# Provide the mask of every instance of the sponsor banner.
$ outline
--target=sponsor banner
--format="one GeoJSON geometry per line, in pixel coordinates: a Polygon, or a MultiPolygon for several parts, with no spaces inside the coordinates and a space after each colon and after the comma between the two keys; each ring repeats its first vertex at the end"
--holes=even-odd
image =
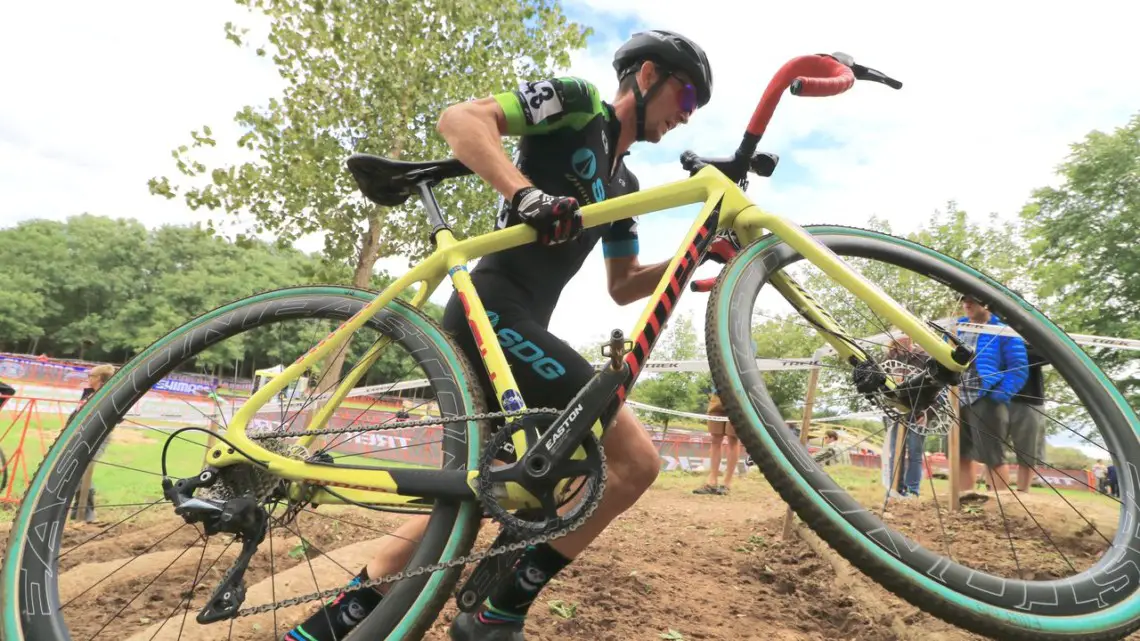
{"type": "MultiPolygon", "coordinates": [[[[0,379],[13,384],[17,382],[81,389],[87,385],[87,372],[98,364],[90,363],[76,363],[10,355],[0,355],[0,379]]],[[[168,393],[187,395],[206,395],[215,385],[215,381],[211,377],[189,374],[174,374],[161,379],[152,389],[168,393]]],[[[250,389],[252,384],[217,381],[218,385],[233,390],[250,389]]]]}

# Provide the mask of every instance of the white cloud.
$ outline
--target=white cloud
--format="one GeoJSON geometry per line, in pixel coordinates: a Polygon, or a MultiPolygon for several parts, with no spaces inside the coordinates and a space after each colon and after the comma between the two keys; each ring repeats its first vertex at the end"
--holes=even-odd
{"type": "Polygon", "coordinates": [[[189,141],[189,131],[211,123],[222,140],[233,141],[232,115],[244,105],[263,101],[279,87],[273,67],[224,39],[224,22],[251,23],[250,13],[231,2],[202,0],[192,3],[160,3],[130,0],[109,5],[79,2],[24,3],[7,7],[0,25],[0,84],[6,97],[0,104],[0,226],[33,217],[62,218],[84,212],[137,218],[148,224],[187,221],[204,217],[192,214],[179,202],[169,203],[148,193],[146,183],[153,176],[173,173],[172,149],[189,141]]]}
{"type": "MultiPolygon", "coordinates": [[[[1048,183],[1070,144],[1093,128],[1112,129],[1140,106],[1140,86],[1130,69],[1140,4],[1125,1],[1080,3],[969,2],[935,6],[896,2],[841,2],[783,3],[578,0],[601,28],[630,21],[683,31],[708,49],[716,80],[714,102],[657,148],[636,146],[629,160],[645,187],[684,177],[674,159],[686,147],[714,156],[731,152],[765,83],[780,64],[794,55],[841,50],[904,81],[902,92],[864,83],[842,97],[819,99],[784,98],[762,147],[809,169],[804,183],[776,175],[769,181],[754,179],[750,193],[761,206],[802,223],[830,222],[860,225],[871,215],[886,217],[902,232],[912,228],[952,197],[970,212],[1014,215],[1035,187],[1048,183]],[[793,143],[808,136],[827,136],[836,147],[798,150],[793,143]]],[[[182,205],[148,195],[146,179],[173,171],[170,150],[188,139],[187,132],[206,123],[217,125],[219,140],[234,140],[223,126],[243,104],[260,104],[280,86],[272,67],[222,38],[225,21],[249,22],[248,12],[224,0],[176,4],[129,0],[108,5],[74,2],[12,4],[0,24],[0,84],[6,99],[0,102],[0,227],[31,217],[61,218],[84,211],[137,218],[149,225],[199,219],[182,205]]],[[[551,328],[575,345],[600,336],[614,327],[631,328],[643,304],[618,307],[605,294],[604,266],[598,249],[564,293],[551,328]]],[[[670,257],[689,221],[659,216],[642,220],[642,255],[645,262],[670,257]]],[[[609,58],[618,42],[595,38],[591,50],[575,56],[571,72],[593,80],[608,96],[617,88],[609,58]]],[[[681,304],[701,325],[706,297],[689,293],[681,304]]],[[[392,258],[382,264],[398,270],[403,262],[392,258]]],[[[447,300],[446,285],[433,298],[447,300]]]]}

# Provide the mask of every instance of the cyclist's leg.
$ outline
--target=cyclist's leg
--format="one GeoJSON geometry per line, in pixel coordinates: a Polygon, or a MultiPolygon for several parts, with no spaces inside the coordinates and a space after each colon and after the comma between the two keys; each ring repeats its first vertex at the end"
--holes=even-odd
{"type": "MultiPolygon", "coordinates": [[[[630,507],[655,480],[660,467],[659,458],[650,438],[629,408],[622,406],[602,441],[606,450],[608,479],[606,491],[592,517],[572,534],[528,550],[519,561],[514,574],[507,576],[493,589],[484,610],[474,617],[462,616],[456,620],[456,627],[466,627],[460,634],[468,636],[472,628],[491,625],[521,627],[530,605],[549,581],[587,546],[616,517],[630,507]]],[[[491,313],[500,344],[520,345],[530,343],[524,350],[506,350],[507,361],[527,405],[531,407],[565,407],[573,397],[594,375],[594,368],[568,344],[552,334],[521,307],[506,301],[488,301],[485,296],[484,304],[491,313]],[[515,351],[527,356],[531,361],[521,360],[515,351]],[[542,352],[543,358],[534,359],[536,352],[542,352]]],[[[458,333],[457,341],[465,350],[474,348],[474,341],[458,333]]]]}

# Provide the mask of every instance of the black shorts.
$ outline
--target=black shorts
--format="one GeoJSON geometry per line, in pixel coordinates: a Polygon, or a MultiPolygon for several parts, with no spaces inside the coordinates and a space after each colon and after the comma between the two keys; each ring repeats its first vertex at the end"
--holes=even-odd
{"type": "MultiPolygon", "coordinates": [[[[500,291],[483,292],[499,288],[478,287],[479,294],[526,406],[530,408],[548,407],[562,410],[595,374],[594,368],[566,342],[552,334],[526,306],[500,291]]],[[[498,399],[478,350],[460,301],[454,293],[444,310],[443,327],[454,338],[474,369],[487,396],[488,407],[492,411],[502,410],[502,401],[498,399]]]]}
{"type": "Polygon", "coordinates": [[[986,396],[971,405],[960,405],[960,451],[961,455],[981,462],[991,467],[996,467],[1004,463],[1004,456],[1009,435],[1009,412],[1008,405],[996,401],[986,396]]]}

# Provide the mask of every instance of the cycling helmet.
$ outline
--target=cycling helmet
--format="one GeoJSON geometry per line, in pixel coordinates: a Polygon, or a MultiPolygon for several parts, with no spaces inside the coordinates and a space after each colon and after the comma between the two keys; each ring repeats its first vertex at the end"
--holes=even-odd
{"type": "Polygon", "coordinates": [[[636,102],[637,124],[637,140],[645,140],[644,128],[646,104],[650,97],[657,92],[668,78],[668,72],[684,72],[696,88],[698,107],[704,107],[712,97],[712,73],[706,54],[695,42],[677,33],[664,30],[651,30],[637,33],[616,51],[613,62],[619,81],[629,75],[637,72],[644,61],[650,61],[660,66],[667,74],[643,95],[636,83],[633,88],[636,102]]]}
{"type": "Polygon", "coordinates": [[[663,30],[652,30],[635,34],[620,47],[615,54],[613,65],[620,78],[637,71],[641,63],[647,60],[654,62],[670,70],[684,72],[691,80],[697,91],[698,105],[704,107],[711,98],[713,84],[711,68],[706,55],[702,48],[691,40],[677,33],[663,30]]]}

